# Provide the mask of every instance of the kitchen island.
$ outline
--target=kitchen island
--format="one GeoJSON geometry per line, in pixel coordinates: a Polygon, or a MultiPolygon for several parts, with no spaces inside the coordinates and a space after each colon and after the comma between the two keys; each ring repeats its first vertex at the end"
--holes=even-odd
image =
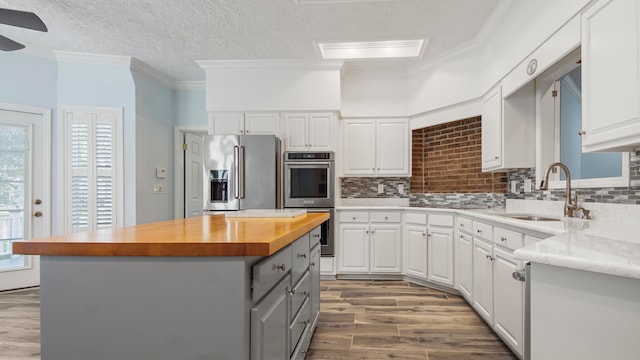
{"type": "Polygon", "coordinates": [[[311,213],[291,218],[226,218],[222,215],[207,216],[15,242],[14,253],[41,255],[41,342],[43,359],[226,359],[303,358],[312,334],[319,309],[319,225],[328,219],[328,214],[311,213]]]}

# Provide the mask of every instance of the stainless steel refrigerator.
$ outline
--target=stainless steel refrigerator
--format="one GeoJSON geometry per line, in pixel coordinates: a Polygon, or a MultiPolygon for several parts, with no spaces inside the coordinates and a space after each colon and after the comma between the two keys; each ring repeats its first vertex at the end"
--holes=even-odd
{"type": "Polygon", "coordinates": [[[272,135],[210,135],[204,137],[204,210],[232,210],[255,209],[268,209],[281,208],[281,191],[280,140],[272,135]]]}

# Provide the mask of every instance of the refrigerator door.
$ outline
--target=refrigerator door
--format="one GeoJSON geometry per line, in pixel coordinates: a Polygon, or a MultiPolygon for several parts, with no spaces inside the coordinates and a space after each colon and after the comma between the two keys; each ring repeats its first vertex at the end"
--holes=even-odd
{"type": "Polygon", "coordinates": [[[204,192],[204,210],[238,210],[240,205],[239,183],[238,170],[239,172],[238,159],[240,150],[239,135],[213,135],[204,137],[204,192]]]}
{"type": "Polygon", "coordinates": [[[244,135],[240,137],[240,173],[244,175],[240,178],[240,187],[239,192],[244,195],[240,200],[240,209],[273,209],[279,207],[279,175],[278,171],[280,154],[280,147],[279,140],[275,136],[265,135],[244,135]]]}

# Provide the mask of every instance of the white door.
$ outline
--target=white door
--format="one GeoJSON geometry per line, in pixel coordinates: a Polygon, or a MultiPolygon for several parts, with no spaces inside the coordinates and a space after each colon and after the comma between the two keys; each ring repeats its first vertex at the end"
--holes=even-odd
{"type": "Polygon", "coordinates": [[[186,146],[184,162],[185,166],[184,172],[185,194],[185,218],[199,216],[201,215],[204,208],[203,163],[203,136],[187,133],[185,133],[185,142],[186,146]]]}
{"type": "Polygon", "coordinates": [[[46,236],[50,236],[50,161],[50,110],[34,108],[16,105],[0,104],[0,290],[19,288],[39,285],[39,256],[25,256],[12,253],[12,241],[46,236]]]}

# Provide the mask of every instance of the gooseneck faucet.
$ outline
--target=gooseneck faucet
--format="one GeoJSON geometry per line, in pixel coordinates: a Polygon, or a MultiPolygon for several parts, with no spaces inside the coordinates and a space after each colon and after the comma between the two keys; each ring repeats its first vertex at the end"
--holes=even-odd
{"type": "Polygon", "coordinates": [[[547,167],[540,185],[540,190],[548,190],[548,186],[549,178],[550,173],[553,168],[558,167],[564,171],[566,175],[566,196],[564,208],[564,217],[573,217],[573,213],[577,208],[577,194],[576,197],[575,202],[572,202],[571,195],[571,177],[569,168],[565,164],[561,162],[554,162],[547,167]]]}

